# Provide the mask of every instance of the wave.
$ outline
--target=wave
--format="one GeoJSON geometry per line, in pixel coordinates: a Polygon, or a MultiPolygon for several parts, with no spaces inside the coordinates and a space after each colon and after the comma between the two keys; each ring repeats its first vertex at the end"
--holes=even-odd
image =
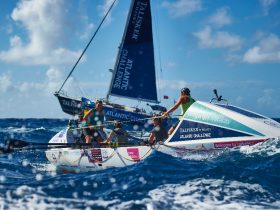
{"type": "MultiPolygon", "coordinates": [[[[174,152],[169,155],[157,151],[142,162],[133,166],[107,169],[102,171],[73,174],[67,174],[56,171],[55,167],[46,160],[44,151],[29,151],[17,152],[7,155],[0,156],[0,209],[149,209],[275,209],[279,209],[280,203],[279,171],[280,165],[280,139],[272,139],[252,146],[243,146],[239,148],[208,152],[174,152]]],[[[19,138],[24,137],[32,141],[44,140],[47,142],[56,132],[65,127],[65,121],[30,121],[22,126],[22,121],[18,120],[18,125],[16,121],[2,122],[0,134],[0,140],[4,137],[2,129],[6,129],[5,134],[19,138]],[[16,136],[16,128],[21,135],[16,136]]],[[[147,132],[131,130],[131,135],[135,134],[140,138],[147,138],[147,132]]]]}
{"type": "Polygon", "coordinates": [[[20,127],[8,127],[1,130],[1,132],[6,133],[4,132],[11,133],[28,133],[36,131],[45,130],[47,129],[43,127],[35,128],[28,128],[24,126],[20,127]]]}
{"type": "MultiPolygon", "coordinates": [[[[103,196],[93,199],[92,196],[96,191],[96,187],[88,187],[82,191],[78,191],[73,189],[68,197],[54,196],[41,187],[34,187],[22,185],[13,190],[7,190],[4,195],[0,196],[0,203],[3,209],[8,207],[11,209],[15,208],[20,209],[83,209],[87,208],[92,209],[136,209],[199,209],[277,209],[280,205],[279,194],[272,194],[259,184],[254,184],[231,180],[215,179],[200,178],[177,184],[163,184],[154,189],[149,190],[146,195],[141,198],[129,199],[123,199],[117,196],[109,200],[108,191],[106,192],[107,196],[103,196]]],[[[56,190],[53,184],[48,185],[49,190],[56,190]]],[[[124,193],[131,194],[123,187],[122,192],[124,193]]],[[[83,186],[88,186],[88,182],[84,181],[83,186]]]]}
{"type": "Polygon", "coordinates": [[[255,145],[249,146],[243,146],[240,148],[240,152],[244,154],[249,155],[257,154],[265,156],[271,156],[276,155],[280,153],[280,137],[278,138],[268,139],[268,140],[262,143],[259,143],[255,145]]]}
{"type": "Polygon", "coordinates": [[[173,209],[245,209],[255,209],[274,208],[276,209],[280,207],[279,195],[272,194],[260,185],[228,180],[218,179],[210,179],[198,178],[200,179],[195,179],[182,184],[167,184],[150,191],[149,194],[152,200],[152,204],[154,208],[159,209],[163,207],[167,208],[169,207],[173,209]]]}
{"type": "MultiPolygon", "coordinates": [[[[0,206],[3,209],[43,209],[41,210],[48,209],[83,209],[92,207],[97,208],[105,208],[113,204],[119,202],[116,200],[107,201],[100,199],[96,200],[76,198],[77,196],[75,192],[73,192],[73,198],[62,198],[58,196],[50,196],[46,193],[39,187],[34,188],[26,185],[23,185],[18,187],[13,191],[8,190],[5,194],[4,197],[0,196],[0,206]]],[[[90,192],[84,192],[84,194],[90,194],[90,192]]]]}

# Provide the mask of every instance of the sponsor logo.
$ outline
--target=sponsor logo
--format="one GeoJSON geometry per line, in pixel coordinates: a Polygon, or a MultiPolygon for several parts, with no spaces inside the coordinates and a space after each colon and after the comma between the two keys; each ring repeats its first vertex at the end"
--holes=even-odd
{"type": "Polygon", "coordinates": [[[223,148],[231,148],[240,146],[253,145],[260,142],[265,141],[263,140],[254,140],[250,141],[240,141],[230,142],[226,142],[214,143],[214,148],[222,149],[223,148]]]}
{"type": "Polygon", "coordinates": [[[200,122],[212,124],[212,125],[224,127],[230,129],[236,130],[236,131],[248,133],[260,136],[264,136],[263,134],[247,126],[236,120],[230,118],[230,117],[218,112],[198,103],[194,103],[191,110],[185,114],[185,119],[188,119],[200,122]]]}
{"type": "Polygon", "coordinates": [[[66,128],[62,130],[59,134],[58,138],[61,138],[65,135],[67,128],[66,128]]]}
{"type": "Polygon", "coordinates": [[[79,107],[77,102],[73,100],[69,100],[61,99],[61,101],[64,106],[68,106],[78,108],[79,107]]]}
{"type": "Polygon", "coordinates": [[[86,155],[88,157],[88,161],[91,163],[95,163],[102,162],[102,158],[101,149],[94,149],[90,150],[84,150],[80,153],[83,155],[86,155]]]}
{"type": "Polygon", "coordinates": [[[128,148],[127,151],[128,155],[134,160],[132,161],[140,161],[139,151],[138,148],[128,148]]]}
{"type": "Polygon", "coordinates": [[[132,18],[132,24],[134,24],[132,36],[131,38],[135,40],[138,40],[140,34],[141,28],[143,21],[144,15],[148,5],[147,2],[140,2],[138,1],[136,6],[135,9],[134,14],[132,18]]]}
{"type": "Polygon", "coordinates": [[[180,131],[180,139],[195,139],[208,138],[212,138],[211,133],[211,128],[201,128],[197,127],[195,128],[180,128],[179,133],[180,131]]]}
{"type": "Polygon", "coordinates": [[[109,157],[108,154],[107,150],[101,150],[102,156],[102,158],[108,158],[109,157]]]}
{"type": "Polygon", "coordinates": [[[131,73],[130,72],[133,66],[133,60],[129,59],[128,56],[129,51],[127,49],[123,49],[121,53],[121,54],[117,71],[116,72],[114,81],[113,88],[124,90],[128,90],[129,86],[130,76],[131,73]]]}
{"type": "Polygon", "coordinates": [[[109,110],[111,111],[107,111],[105,115],[107,116],[105,117],[111,117],[117,119],[129,120],[133,120],[138,121],[136,120],[142,119],[142,118],[134,116],[129,114],[121,113],[113,111],[109,110]]]}

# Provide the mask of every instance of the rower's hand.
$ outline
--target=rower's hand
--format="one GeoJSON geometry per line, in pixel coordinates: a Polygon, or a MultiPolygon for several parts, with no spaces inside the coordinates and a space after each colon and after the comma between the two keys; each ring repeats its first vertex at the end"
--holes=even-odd
{"type": "Polygon", "coordinates": [[[147,140],[143,140],[141,144],[142,145],[144,146],[149,145],[149,141],[147,140]]]}
{"type": "Polygon", "coordinates": [[[162,120],[163,119],[168,115],[167,112],[164,112],[161,116],[162,120]]]}

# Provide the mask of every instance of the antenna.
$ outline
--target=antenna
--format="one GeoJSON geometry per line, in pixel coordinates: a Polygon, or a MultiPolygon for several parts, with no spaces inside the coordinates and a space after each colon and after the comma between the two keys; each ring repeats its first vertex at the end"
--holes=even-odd
{"type": "Polygon", "coordinates": [[[211,99],[210,103],[212,103],[214,101],[219,102],[223,101],[227,103],[225,104],[228,104],[228,101],[227,100],[222,98],[222,95],[219,96],[217,91],[215,88],[213,91],[216,97],[211,99]]]}

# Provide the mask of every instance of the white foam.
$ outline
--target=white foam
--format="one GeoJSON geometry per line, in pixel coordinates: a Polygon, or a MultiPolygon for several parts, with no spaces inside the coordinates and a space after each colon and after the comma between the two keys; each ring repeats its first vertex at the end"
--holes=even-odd
{"type": "Polygon", "coordinates": [[[12,191],[8,190],[4,197],[0,197],[0,206],[4,209],[17,209],[21,210],[30,209],[38,209],[42,210],[49,209],[76,209],[84,207],[86,209],[91,209],[94,205],[94,208],[99,208],[101,207],[106,208],[115,204],[117,207],[117,204],[122,203],[118,199],[107,201],[100,198],[92,201],[89,197],[88,199],[85,198],[91,195],[90,191],[83,194],[83,198],[78,198],[78,193],[73,192],[73,198],[64,198],[58,197],[64,195],[57,195],[56,197],[48,196],[40,187],[36,188],[28,187],[30,186],[23,185],[12,191]]]}
{"type": "Polygon", "coordinates": [[[72,198],[68,198],[58,197],[64,195],[50,196],[39,187],[34,188],[24,185],[19,187],[14,190],[8,190],[4,196],[0,197],[0,204],[3,208],[16,209],[75,209],[79,208],[88,209],[102,208],[111,209],[131,209],[137,205],[145,206],[147,210],[158,209],[233,209],[277,209],[280,205],[280,201],[273,199],[273,195],[258,184],[251,184],[238,181],[226,181],[222,179],[208,179],[198,178],[182,184],[164,184],[148,192],[147,196],[141,199],[122,201],[117,198],[110,200],[104,200],[101,198],[95,200],[91,199],[92,192],[87,191],[81,192],[72,191],[72,198]]]}
{"type": "Polygon", "coordinates": [[[216,150],[202,151],[196,150],[198,151],[193,151],[182,149],[178,149],[170,148],[163,146],[159,146],[161,147],[155,148],[159,151],[177,158],[180,158],[186,160],[195,160],[199,161],[206,160],[210,160],[217,157],[222,154],[226,152],[228,152],[228,150],[216,150]]]}
{"type": "Polygon", "coordinates": [[[153,199],[153,205],[158,206],[172,206],[172,209],[263,209],[266,205],[270,208],[278,208],[280,205],[280,201],[271,202],[268,198],[274,197],[259,184],[253,184],[245,183],[237,181],[227,181],[220,179],[200,179],[202,178],[189,181],[183,184],[166,184],[160,187],[149,192],[149,196],[153,199]],[[253,195],[259,194],[263,195],[261,201],[257,200],[259,199],[253,195]],[[252,198],[252,201],[242,200],[243,197],[248,197],[252,198]],[[267,197],[267,202],[262,201],[267,197]]]}
{"type": "Polygon", "coordinates": [[[266,156],[272,156],[280,153],[280,138],[273,138],[275,139],[270,139],[262,143],[260,143],[250,146],[244,146],[240,147],[240,151],[241,153],[250,155],[251,154],[258,154],[266,156]]]}
{"type": "Polygon", "coordinates": [[[5,128],[1,130],[2,132],[11,133],[29,133],[34,131],[45,130],[47,129],[43,127],[42,126],[37,128],[30,128],[23,126],[21,127],[11,127],[5,128]]]}
{"type": "Polygon", "coordinates": [[[34,168],[32,169],[35,169],[35,171],[47,172],[56,173],[56,169],[57,170],[55,166],[55,165],[49,163],[45,164],[41,163],[30,163],[30,166],[34,168]]]}

